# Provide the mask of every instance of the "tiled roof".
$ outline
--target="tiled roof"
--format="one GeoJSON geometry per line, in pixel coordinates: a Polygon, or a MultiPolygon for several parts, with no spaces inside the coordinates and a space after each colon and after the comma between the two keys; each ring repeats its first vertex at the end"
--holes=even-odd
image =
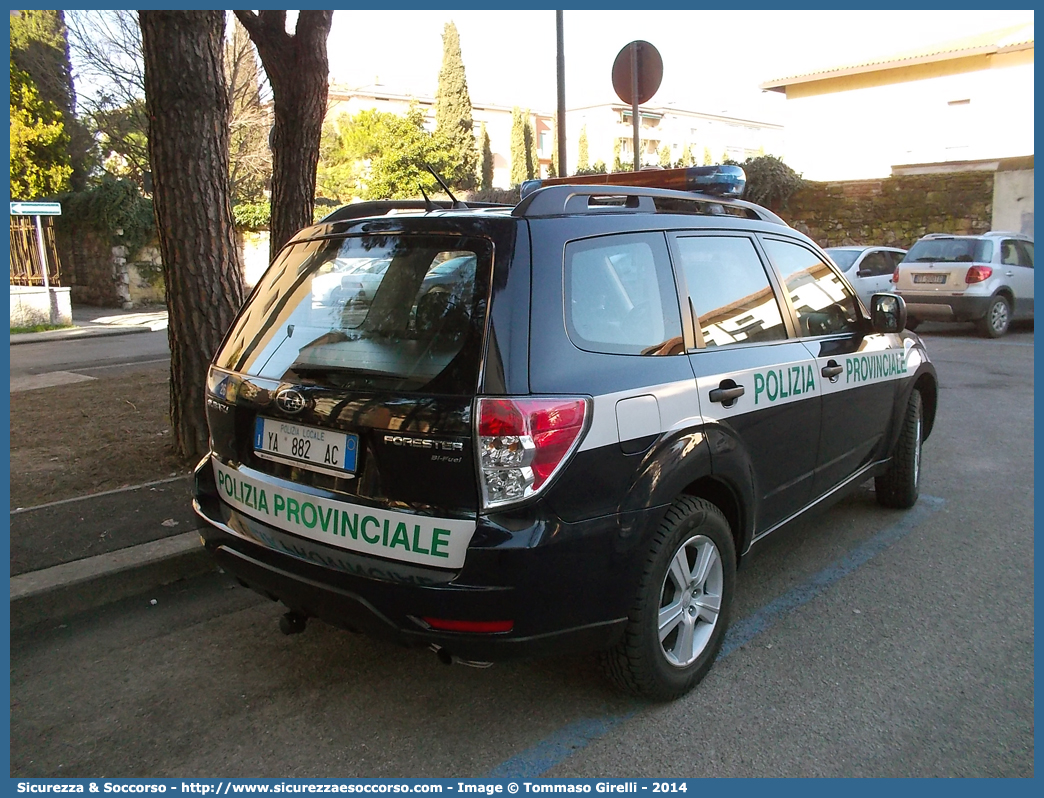
{"type": "Polygon", "coordinates": [[[1033,49],[1034,43],[1034,22],[1027,23],[938,43],[864,62],[834,67],[814,72],[767,81],[759,86],[764,90],[782,91],[789,85],[850,75],[880,71],[918,64],[958,59],[973,56],[1033,49]]]}

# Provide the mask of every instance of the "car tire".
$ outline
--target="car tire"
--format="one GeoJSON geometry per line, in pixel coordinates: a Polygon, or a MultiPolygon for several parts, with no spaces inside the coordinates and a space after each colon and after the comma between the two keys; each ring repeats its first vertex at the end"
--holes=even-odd
{"type": "Polygon", "coordinates": [[[890,466],[885,473],[875,478],[875,490],[878,503],[889,508],[906,509],[912,507],[916,502],[919,495],[919,485],[921,465],[921,448],[923,440],[923,401],[919,391],[913,390],[905,411],[899,436],[890,466]]]}
{"type": "Polygon", "coordinates": [[[908,316],[906,322],[905,329],[911,331],[915,331],[922,321],[920,319],[908,316]]]}
{"type": "Polygon", "coordinates": [[[630,610],[623,639],[613,648],[601,654],[603,669],[610,681],[624,691],[657,700],[671,700],[688,692],[704,677],[720,651],[728,624],[730,607],[735,585],[736,557],[734,540],[727,520],[716,506],[701,498],[682,496],[668,509],[649,550],[635,602],[630,610]]]}
{"type": "Polygon", "coordinates": [[[1011,323],[1011,308],[1007,299],[999,294],[992,298],[984,315],[977,323],[978,329],[981,335],[988,338],[999,338],[1007,332],[1011,323]]]}

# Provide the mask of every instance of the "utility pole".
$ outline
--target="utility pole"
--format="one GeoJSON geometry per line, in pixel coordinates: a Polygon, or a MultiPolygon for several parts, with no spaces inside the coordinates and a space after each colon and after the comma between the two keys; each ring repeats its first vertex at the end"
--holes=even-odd
{"type": "Polygon", "coordinates": [[[563,11],[560,10],[556,12],[557,52],[557,130],[558,162],[559,176],[564,176],[568,174],[566,163],[566,117],[565,94],[565,80],[564,73],[565,69],[564,48],[563,11]]]}

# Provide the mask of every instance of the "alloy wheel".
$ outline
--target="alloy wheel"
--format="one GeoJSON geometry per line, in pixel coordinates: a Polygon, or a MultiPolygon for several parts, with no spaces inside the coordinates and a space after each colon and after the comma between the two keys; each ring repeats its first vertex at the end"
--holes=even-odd
{"type": "Polygon", "coordinates": [[[673,667],[686,667],[695,661],[707,646],[719,618],[723,586],[723,572],[721,555],[711,538],[697,534],[681,545],[672,558],[661,588],[660,607],[657,620],[659,641],[663,655],[673,667]]]}

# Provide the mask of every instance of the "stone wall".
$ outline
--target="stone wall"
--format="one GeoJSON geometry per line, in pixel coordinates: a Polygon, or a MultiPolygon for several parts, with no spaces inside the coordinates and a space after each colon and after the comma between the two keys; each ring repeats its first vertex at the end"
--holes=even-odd
{"type": "Polygon", "coordinates": [[[56,228],[56,243],[61,265],[61,284],[71,288],[71,299],[74,304],[108,307],[120,307],[122,303],[113,276],[112,247],[103,237],[88,229],[63,225],[56,228]]]}
{"type": "Polygon", "coordinates": [[[822,246],[861,245],[881,245],[908,248],[926,233],[977,234],[991,230],[994,183],[994,173],[985,171],[902,176],[871,180],[835,182],[812,182],[792,196],[779,215],[794,227],[805,233],[822,246]]]}
{"type": "Polygon", "coordinates": [[[132,261],[128,261],[125,265],[128,301],[135,307],[140,307],[163,304],[165,300],[165,285],[161,258],[158,246],[149,245],[142,248],[132,261]]]}
{"type": "Polygon", "coordinates": [[[73,304],[112,308],[131,308],[164,303],[165,290],[159,251],[155,245],[146,245],[129,260],[125,246],[113,246],[103,237],[88,229],[63,227],[56,232],[56,245],[59,251],[62,285],[71,288],[71,299],[73,304]]]}

